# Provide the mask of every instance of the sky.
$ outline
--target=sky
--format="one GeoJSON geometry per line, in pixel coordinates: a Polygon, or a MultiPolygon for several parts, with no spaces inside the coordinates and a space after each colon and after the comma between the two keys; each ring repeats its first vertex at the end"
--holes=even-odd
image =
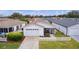
{"type": "Polygon", "coordinates": [[[24,15],[45,15],[43,16],[47,15],[46,16],[50,15],[54,15],[65,14],[71,10],[0,10],[0,16],[8,16],[14,13],[15,12],[20,13],[24,15]]]}

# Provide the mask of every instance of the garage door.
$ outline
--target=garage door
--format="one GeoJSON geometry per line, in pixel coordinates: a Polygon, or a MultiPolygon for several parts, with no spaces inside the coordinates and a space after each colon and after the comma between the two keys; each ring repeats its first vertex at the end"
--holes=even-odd
{"type": "Polygon", "coordinates": [[[43,36],[43,31],[39,29],[31,29],[29,30],[25,30],[24,32],[24,36],[43,36]]]}
{"type": "Polygon", "coordinates": [[[71,29],[69,33],[71,35],[79,35],[79,29],[71,29]]]}

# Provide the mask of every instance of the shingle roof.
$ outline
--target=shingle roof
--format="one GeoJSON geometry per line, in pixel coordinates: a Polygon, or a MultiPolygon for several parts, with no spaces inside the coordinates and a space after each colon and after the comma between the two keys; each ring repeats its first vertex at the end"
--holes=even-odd
{"type": "Polygon", "coordinates": [[[49,22],[48,20],[45,20],[45,18],[35,18],[36,20],[36,24],[43,26],[45,28],[53,28],[53,27],[49,22]]]}
{"type": "Polygon", "coordinates": [[[23,24],[25,22],[21,21],[17,20],[19,19],[14,19],[4,18],[0,18],[0,28],[6,28],[11,27],[17,25],[23,24]]]}
{"type": "Polygon", "coordinates": [[[69,27],[74,25],[79,24],[79,18],[47,18],[47,20],[51,21],[57,24],[61,25],[65,27],[69,27]]]}

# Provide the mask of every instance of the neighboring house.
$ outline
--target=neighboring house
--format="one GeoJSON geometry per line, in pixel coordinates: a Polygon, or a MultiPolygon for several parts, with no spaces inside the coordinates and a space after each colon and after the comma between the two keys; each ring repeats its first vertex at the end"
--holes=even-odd
{"type": "Polygon", "coordinates": [[[57,18],[59,19],[55,18],[47,18],[47,20],[48,20],[53,23],[51,24],[55,26],[54,27],[62,32],[67,35],[79,35],[79,19],[77,18],[57,18]]]}
{"type": "Polygon", "coordinates": [[[25,22],[21,21],[17,20],[19,19],[14,19],[4,18],[0,18],[0,33],[4,33],[13,32],[19,30],[23,30],[21,29],[25,26],[25,22]]]}
{"type": "Polygon", "coordinates": [[[43,22],[43,20],[41,21],[39,21],[36,17],[37,21],[35,19],[35,21],[31,23],[26,25],[24,28],[24,36],[46,36],[47,32],[49,34],[50,33],[51,35],[54,31],[52,30],[54,30],[53,26],[47,23],[43,22]]]}

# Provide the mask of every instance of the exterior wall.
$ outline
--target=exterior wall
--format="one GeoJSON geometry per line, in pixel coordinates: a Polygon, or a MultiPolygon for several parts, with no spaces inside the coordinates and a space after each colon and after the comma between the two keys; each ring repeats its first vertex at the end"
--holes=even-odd
{"type": "Polygon", "coordinates": [[[15,32],[17,28],[16,27],[16,26],[13,27],[14,29],[15,32]]]}
{"type": "Polygon", "coordinates": [[[20,28],[18,30],[22,30],[22,28],[26,25],[24,24],[20,24],[22,25],[13,26],[15,32],[16,31],[17,31],[17,26],[20,28]]]}
{"type": "Polygon", "coordinates": [[[44,36],[44,29],[42,28],[35,28],[39,30],[34,30],[32,29],[30,30],[26,28],[22,31],[24,31],[24,36],[44,36]]]}
{"type": "Polygon", "coordinates": [[[14,31],[20,30],[21,29],[20,25],[14,26],[14,31]],[[18,30],[17,27],[17,26],[18,26],[18,30]]]}
{"type": "Polygon", "coordinates": [[[66,31],[66,27],[60,26],[59,25],[59,30],[65,34],[67,34],[66,31]]]}
{"type": "Polygon", "coordinates": [[[25,25],[26,24],[22,24],[21,28],[23,28],[25,25]]]}
{"type": "Polygon", "coordinates": [[[44,28],[38,25],[34,24],[30,24],[25,27],[23,29],[24,36],[44,36],[44,28]]]}
{"type": "Polygon", "coordinates": [[[60,25],[53,23],[52,23],[54,27],[65,34],[66,34],[66,28],[60,25]]]}
{"type": "MultiPolygon", "coordinates": [[[[12,26],[12,31],[11,32],[13,31],[15,32],[15,31],[17,31],[17,26],[18,26],[18,30],[22,30],[23,27],[25,26],[25,24],[17,25],[17,26],[12,26]]],[[[9,30],[9,28],[7,28],[7,32],[10,32],[9,30]]],[[[4,30],[2,32],[5,32],[4,30]]],[[[10,27],[11,28],[11,27],[10,27]]],[[[1,31],[0,32],[1,32],[1,31]]]]}
{"type": "Polygon", "coordinates": [[[69,27],[68,26],[68,30],[64,27],[60,25],[53,23],[54,27],[65,34],[66,34],[66,29],[67,31],[67,35],[79,35],[79,24],[69,27]]]}
{"type": "Polygon", "coordinates": [[[68,28],[68,35],[79,35],[79,24],[72,26],[68,28]]]}

